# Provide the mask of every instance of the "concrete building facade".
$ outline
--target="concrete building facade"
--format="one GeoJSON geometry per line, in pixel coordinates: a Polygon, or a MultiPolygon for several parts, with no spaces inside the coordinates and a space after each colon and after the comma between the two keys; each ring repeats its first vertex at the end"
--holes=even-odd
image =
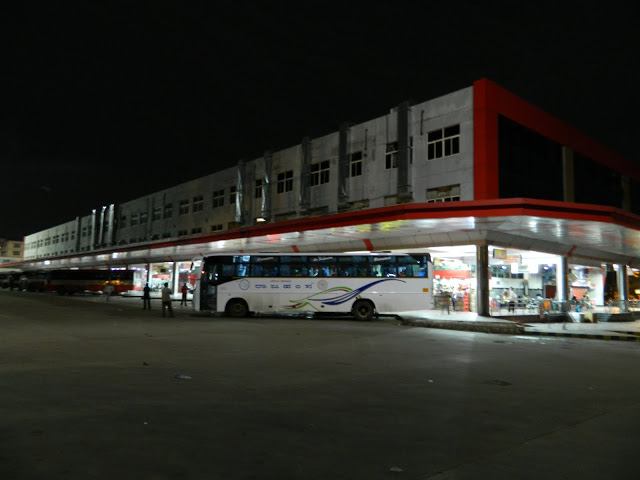
{"type": "Polygon", "coordinates": [[[636,266],[640,257],[640,174],[638,166],[485,78],[464,89],[421,103],[402,102],[384,115],[359,124],[341,124],[336,132],[317,138],[303,138],[299,144],[279,151],[267,151],[259,158],[238,161],[235,166],[117,205],[106,205],[72,221],[25,237],[24,261],[33,268],[43,259],[55,260],[58,266],[77,264],[83,255],[87,264],[100,264],[100,259],[113,253],[120,258],[166,256],[172,260],[210,249],[263,249],[265,242],[271,248],[283,250],[394,249],[465,245],[476,246],[478,293],[482,298],[477,311],[487,311],[490,272],[481,266],[487,264],[485,247],[493,245],[548,252],[590,265],[615,264],[630,268],[636,266]],[[304,239],[306,231],[352,227],[348,235],[340,229],[341,238],[354,238],[368,228],[369,237],[335,243],[304,239]],[[408,233],[398,234],[388,222],[411,222],[408,233]],[[504,229],[505,218],[518,227],[504,229]],[[299,236],[285,240],[284,233],[295,233],[299,236]],[[196,246],[179,252],[186,245],[196,246]]]}

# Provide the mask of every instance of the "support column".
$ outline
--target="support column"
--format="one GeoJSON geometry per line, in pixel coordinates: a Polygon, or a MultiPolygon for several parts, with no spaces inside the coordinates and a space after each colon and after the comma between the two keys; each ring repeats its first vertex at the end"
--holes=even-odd
{"type": "Polygon", "coordinates": [[[568,258],[564,256],[560,256],[557,266],[556,273],[556,297],[562,304],[564,306],[568,305],[569,296],[570,288],[569,290],[568,267],[568,258]]]}
{"type": "Polygon", "coordinates": [[[299,214],[303,216],[307,215],[311,206],[310,197],[310,174],[312,150],[312,143],[310,137],[303,137],[301,144],[301,148],[300,169],[301,173],[300,177],[299,214]]]}
{"type": "Polygon", "coordinates": [[[411,127],[411,110],[409,101],[405,101],[399,105],[398,109],[397,118],[398,145],[397,162],[397,199],[398,203],[407,203],[413,200],[412,194],[411,155],[410,133],[411,127]]]}
{"type": "Polygon", "coordinates": [[[338,197],[337,201],[339,210],[347,210],[350,206],[350,192],[349,188],[350,168],[349,147],[350,143],[349,139],[350,135],[350,123],[343,123],[340,125],[339,136],[338,159],[338,197]]]}
{"type": "Polygon", "coordinates": [[[614,268],[614,265],[607,263],[606,266],[606,272],[604,280],[603,289],[603,296],[604,304],[606,305],[613,300],[617,289],[617,275],[614,268]]]}
{"type": "Polygon", "coordinates": [[[173,261],[172,266],[172,292],[175,296],[179,291],[179,263],[173,261]]]}
{"type": "Polygon", "coordinates": [[[150,283],[151,273],[151,263],[147,263],[146,266],[146,277],[147,278],[143,279],[145,283],[150,283]]]}
{"type": "Polygon", "coordinates": [[[618,264],[617,277],[617,284],[618,296],[620,312],[624,313],[629,311],[628,296],[628,285],[627,266],[625,265],[618,264]]]}
{"type": "Polygon", "coordinates": [[[490,316],[489,299],[489,271],[488,266],[489,258],[487,245],[476,245],[476,278],[477,288],[476,292],[477,314],[480,316],[490,316]]]}

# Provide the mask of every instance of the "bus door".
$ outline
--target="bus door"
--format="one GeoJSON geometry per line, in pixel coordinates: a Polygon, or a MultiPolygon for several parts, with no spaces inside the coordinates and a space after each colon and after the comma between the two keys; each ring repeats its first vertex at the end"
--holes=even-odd
{"type": "Polygon", "coordinates": [[[233,279],[234,265],[221,263],[205,262],[203,267],[200,285],[200,311],[217,311],[217,302],[218,286],[233,279]]]}

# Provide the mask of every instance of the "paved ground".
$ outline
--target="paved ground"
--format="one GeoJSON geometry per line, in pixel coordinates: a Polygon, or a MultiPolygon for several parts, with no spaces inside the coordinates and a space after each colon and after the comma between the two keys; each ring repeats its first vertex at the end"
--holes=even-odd
{"type": "MultiPolygon", "coordinates": [[[[400,317],[405,324],[413,326],[492,333],[513,334],[582,338],[601,340],[632,341],[640,341],[640,320],[624,322],[578,323],[573,322],[551,323],[527,323],[524,317],[520,322],[500,319],[495,317],[482,317],[474,313],[464,312],[456,312],[448,314],[435,311],[424,311],[422,312],[400,312],[400,317]]],[[[640,315],[636,311],[635,316],[640,315]]]]}
{"type": "Polygon", "coordinates": [[[495,334],[410,327],[393,318],[364,323],[341,319],[315,320],[281,318],[235,320],[189,316],[187,309],[176,308],[177,319],[162,319],[158,309],[143,312],[140,301],[82,298],[0,291],[0,479],[388,479],[556,479],[636,478],[640,417],[640,377],[634,372],[640,359],[640,344],[633,342],[601,342],[584,339],[495,334]]]}

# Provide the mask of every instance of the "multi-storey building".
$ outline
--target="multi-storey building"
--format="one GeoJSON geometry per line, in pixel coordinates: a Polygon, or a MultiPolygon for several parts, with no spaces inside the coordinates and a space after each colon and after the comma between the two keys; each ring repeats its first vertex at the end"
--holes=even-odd
{"type": "MultiPolygon", "coordinates": [[[[640,169],[631,162],[489,81],[481,79],[469,87],[438,98],[415,104],[402,103],[383,116],[358,124],[342,124],[336,132],[319,138],[303,138],[300,144],[250,160],[241,160],[233,167],[117,205],[109,205],[73,221],[25,237],[25,259],[33,265],[45,258],[64,266],[79,262],[105,264],[120,258],[130,265],[151,258],[175,262],[207,249],[308,249],[404,249],[472,245],[475,275],[490,277],[481,266],[488,263],[485,247],[502,246],[520,251],[542,251],[565,259],[556,263],[579,262],[593,269],[602,264],[616,264],[626,269],[635,265],[640,254],[640,169]],[[322,229],[328,234],[310,235],[322,229]]],[[[477,287],[482,300],[477,311],[485,312],[489,289],[477,287]]],[[[524,256],[518,253],[513,263],[523,262],[524,256]]]]}
{"type": "Polygon", "coordinates": [[[23,257],[23,240],[12,240],[4,238],[0,238],[0,265],[4,263],[11,263],[21,261],[23,257]]]}

